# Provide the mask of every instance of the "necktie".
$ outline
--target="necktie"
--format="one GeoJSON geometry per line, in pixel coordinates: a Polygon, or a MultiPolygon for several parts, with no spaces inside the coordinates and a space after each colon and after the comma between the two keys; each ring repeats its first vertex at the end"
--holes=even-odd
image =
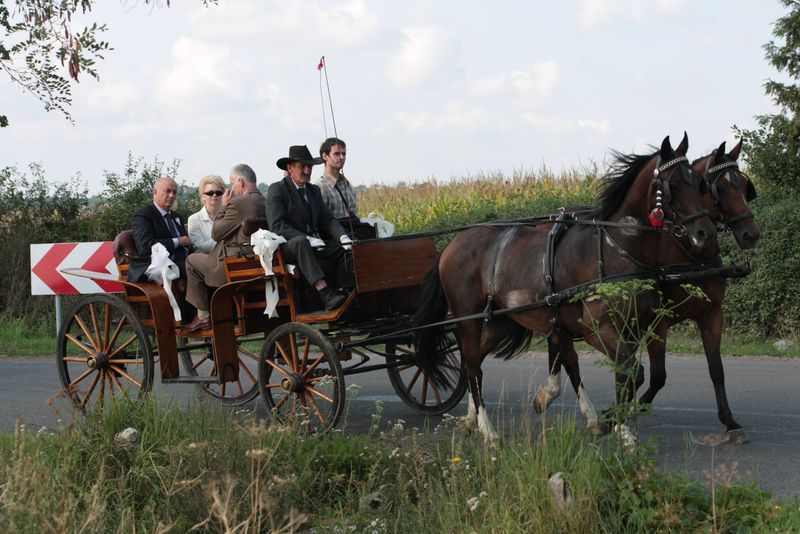
{"type": "Polygon", "coordinates": [[[298,188],[298,192],[299,192],[304,205],[306,220],[308,226],[310,227],[312,223],[312,215],[310,205],[308,199],[306,195],[306,191],[305,187],[300,187],[302,188],[298,188]]]}
{"type": "Polygon", "coordinates": [[[176,225],[173,220],[172,213],[168,211],[164,216],[166,220],[169,230],[173,237],[177,238],[181,237],[176,225]]]}

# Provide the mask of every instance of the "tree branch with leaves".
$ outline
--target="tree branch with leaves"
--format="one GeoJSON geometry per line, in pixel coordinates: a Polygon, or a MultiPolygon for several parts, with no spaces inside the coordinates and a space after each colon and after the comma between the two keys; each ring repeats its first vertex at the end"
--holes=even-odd
{"type": "MultiPolygon", "coordinates": [[[[75,27],[75,16],[89,14],[96,0],[0,0],[0,28],[4,32],[0,44],[0,69],[13,82],[42,102],[47,111],[57,110],[71,121],[70,108],[72,101],[71,83],[78,83],[81,75],[87,75],[99,80],[97,64],[112,47],[100,37],[108,30],[107,25],[95,22],[83,27],[75,27]]],[[[162,0],[142,0],[145,5],[162,6],[162,0]]],[[[5,115],[0,115],[0,127],[5,127],[10,123],[5,115]]],[[[216,4],[219,0],[202,0],[204,5],[216,4]]],[[[170,0],[164,0],[166,6],[170,6],[170,0]]]]}

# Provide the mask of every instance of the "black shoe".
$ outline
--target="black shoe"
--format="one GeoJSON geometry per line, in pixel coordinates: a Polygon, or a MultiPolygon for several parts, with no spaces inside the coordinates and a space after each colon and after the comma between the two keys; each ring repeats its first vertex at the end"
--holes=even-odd
{"type": "Polygon", "coordinates": [[[332,291],[325,300],[324,304],[327,311],[331,311],[336,309],[343,304],[347,297],[347,296],[337,291],[332,291]]]}

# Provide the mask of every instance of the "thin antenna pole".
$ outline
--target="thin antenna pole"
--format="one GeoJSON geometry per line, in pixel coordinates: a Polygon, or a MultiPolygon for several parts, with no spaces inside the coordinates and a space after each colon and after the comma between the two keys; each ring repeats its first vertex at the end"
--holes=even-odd
{"type": "Polygon", "coordinates": [[[330,108],[334,132],[334,136],[338,138],[338,135],[336,127],[334,111],[331,98],[327,70],[327,66],[324,60],[324,56],[322,56],[321,61],[325,74],[325,78],[330,108]]]}

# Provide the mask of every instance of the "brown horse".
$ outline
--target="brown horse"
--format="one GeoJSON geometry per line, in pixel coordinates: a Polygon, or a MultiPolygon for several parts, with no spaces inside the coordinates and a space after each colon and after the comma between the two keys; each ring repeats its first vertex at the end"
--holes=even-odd
{"type": "MultiPolygon", "coordinates": [[[[720,342],[723,323],[722,309],[727,281],[723,276],[710,276],[693,282],[709,299],[692,298],[679,283],[664,283],[661,288],[664,298],[676,305],[673,315],[661,318],[654,326],[655,339],[647,345],[650,362],[650,386],[640,399],[639,403],[650,403],[666,381],[665,357],[667,332],[671,325],[690,319],[695,320],[703,342],[708,366],[716,397],[719,419],[725,424],[729,439],[738,442],[747,441],[741,426],[733,419],[725,391],[723,367],[720,354],[720,342]]],[[[693,162],[693,167],[705,180],[708,189],[702,199],[713,220],[732,231],[740,248],[753,248],[762,234],[747,203],[757,196],[753,184],[740,170],[737,162],[741,149],[741,141],[726,155],[724,141],[717,149],[707,156],[693,162]]],[[[563,336],[549,339],[549,362],[551,371],[547,386],[540,388],[533,404],[540,413],[560,394],[560,362],[564,366],[571,383],[581,399],[581,409],[591,430],[596,430],[597,418],[581,382],[578,361],[571,338],[563,336]]],[[[715,267],[720,249],[714,244],[698,255],[689,251],[685,239],[663,240],[660,255],[664,265],[687,264],[699,267],[715,267]]],[[[645,380],[640,366],[636,384],[637,389],[645,380]]]]}
{"type": "MultiPolygon", "coordinates": [[[[675,151],[666,137],[658,151],[648,155],[617,155],[614,171],[603,183],[599,207],[589,220],[538,225],[512,224],[485,225],[468,229],[453,239],[426,277],[416,319],[417,325],[424,326],[417,338],[419,364],[434,382],[446,386],[450,381],[441,354],[445,318],[449,309],[456,321],[460,347],[470,393],[468,416],[487,440],[497,438],[486,414],[481,388],[483,360],[490,352],[507,359],[526,347],[533,334],[549,336],[555,328],[572,336],[580,336],[596,347],[614,347],[610,355],[623,371],[617,373],[618,401],[630,401],[635,390],[628,372],[637,343],[619,332],[605,303],[599,300],[570,302],[576,288],[587,287],[600,281],[647,276],[646,269],[657,265],[660,242],[666,232],[640,225],[655,213],[671,219],[689,237],[691,249],[699,251],[715,240],[716,230],[701,202],[701,180],[685,158],[688,142],[686,135],[675,151]],[[596,318],[598,329],[587,327],[596,318]]],[[[639,295],[637,309],[644,315],[638,319],[650,322],[648,311],[659,302],[656,292],[639,295]]]]}

